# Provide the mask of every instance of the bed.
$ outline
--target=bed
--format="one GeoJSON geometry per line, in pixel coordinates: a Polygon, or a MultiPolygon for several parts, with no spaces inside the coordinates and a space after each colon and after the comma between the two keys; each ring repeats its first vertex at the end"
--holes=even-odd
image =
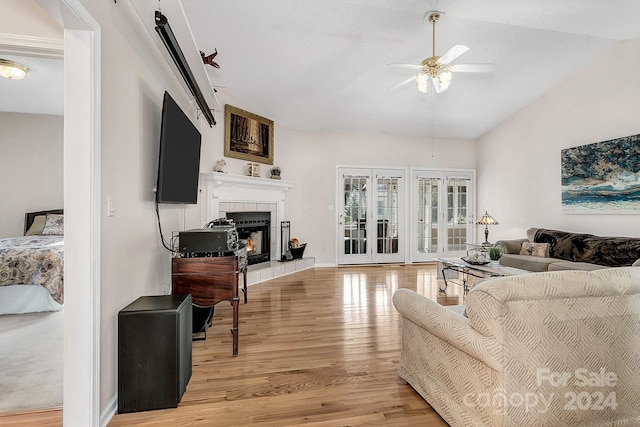
{"type": "MultiPolygon", "coordinates": [[[[63,209],[50,210],[25,213],[24,236],[0,239],[0,286],[3,292],[2,302],[12,304],[8,299],[25,302],[33,298],[40,298],[44,288],[55,303],[52,307],[63,304],[64,296],[64,282],[63,278],[64,262],[63,209]]],[[[25,312],[26,308],[18,308],[18,312],[25,312]]],[[[11,306],[10,313],[17,312],[11,306]]],[[[0,314],[8,311],[0,309],[0,314]]]]}

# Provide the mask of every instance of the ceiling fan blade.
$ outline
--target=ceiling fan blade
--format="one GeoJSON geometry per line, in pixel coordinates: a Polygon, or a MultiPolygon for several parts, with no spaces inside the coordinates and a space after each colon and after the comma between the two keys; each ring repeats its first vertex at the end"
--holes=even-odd
{"type": "Polygon", "coordinates": [[[437,62],[440,64],[446,65],[470,49],[466,46],[462,45],[455,45],[439,58],[437,62]]]}
{"type": "Polygon", "coordinates": [[[402,68],[417,69],[421,69],[424,67],[421,65],[408,64],[396,63],[389,63],[391,64],[387,64],[387,66],[397,68],[402,68]]]}
{"type": "Polygon", "coordinates": [[[434,86],[435,92],[438,93],[444,92],[448,87],[442,87],[440,84],[439,79],[435,78],[430,78],[434,86]]]}
{"type": "Polygon", "coordinates": [[[492,72],[494,69],[494,63],[483,63],[481,64],[456,64],[451,66],[451,71],[454,72],[492,72]]]}
{"type": "Polygon", "coordinates": [[[395,84],[388,88],[388,90],[391,90],[405,85],[416,79],[416,77],[415,75],[411,77],[396,84],[395,84]]]}

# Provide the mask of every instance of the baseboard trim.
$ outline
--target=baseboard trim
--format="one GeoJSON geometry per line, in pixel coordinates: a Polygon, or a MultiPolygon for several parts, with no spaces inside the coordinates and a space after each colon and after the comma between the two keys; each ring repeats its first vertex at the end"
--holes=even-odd
{"type": "Polygon", "coordinates": [[[337,267],[337,264],[333,263],[316,263],[315,266],[317,268],[330,268],[337,267]]]}
{"type": "Polygon", "coordinates": [[[109,401],[106,407],[103,411],[100,417],[100,427],[106,427],[111,420],[117,412],[117,404],[118,398],[116,392],[109,401]]]}

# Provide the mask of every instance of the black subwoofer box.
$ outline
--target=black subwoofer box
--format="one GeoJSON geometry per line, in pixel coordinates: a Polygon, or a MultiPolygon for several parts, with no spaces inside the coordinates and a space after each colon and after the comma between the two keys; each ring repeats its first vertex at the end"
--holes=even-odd
{"type": "Polygon", "coordinates": [[[192,302],[191,295],[181,295],[145,296],[138,299],[120,311],[118,315],[118,412],[123,413],[177,407],[185,391],[192,374],[192,302]]]}

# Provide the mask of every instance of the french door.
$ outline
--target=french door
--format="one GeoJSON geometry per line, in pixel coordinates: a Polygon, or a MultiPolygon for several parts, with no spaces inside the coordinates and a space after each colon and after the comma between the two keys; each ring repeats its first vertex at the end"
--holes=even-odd
{"type": "Polygon", "coordinates": [[[415,262],[431,261],[436,257],[458,257],[466,254],[467,243],[473,242],[473,203],[474,173],[470,171],[458,171],[424,170],[416,169],[412,171],[411,184],[411,249],[412,253],[411,260],[415,262]]]}
{"type": "Polygon", "coordinates": [[[405,261],[404,241],[405,217],[405,169],[342,168],[338,168],[337,208],[338,220],[337,234],[338,252],[338,264],[388,263],[405,261]]]}

